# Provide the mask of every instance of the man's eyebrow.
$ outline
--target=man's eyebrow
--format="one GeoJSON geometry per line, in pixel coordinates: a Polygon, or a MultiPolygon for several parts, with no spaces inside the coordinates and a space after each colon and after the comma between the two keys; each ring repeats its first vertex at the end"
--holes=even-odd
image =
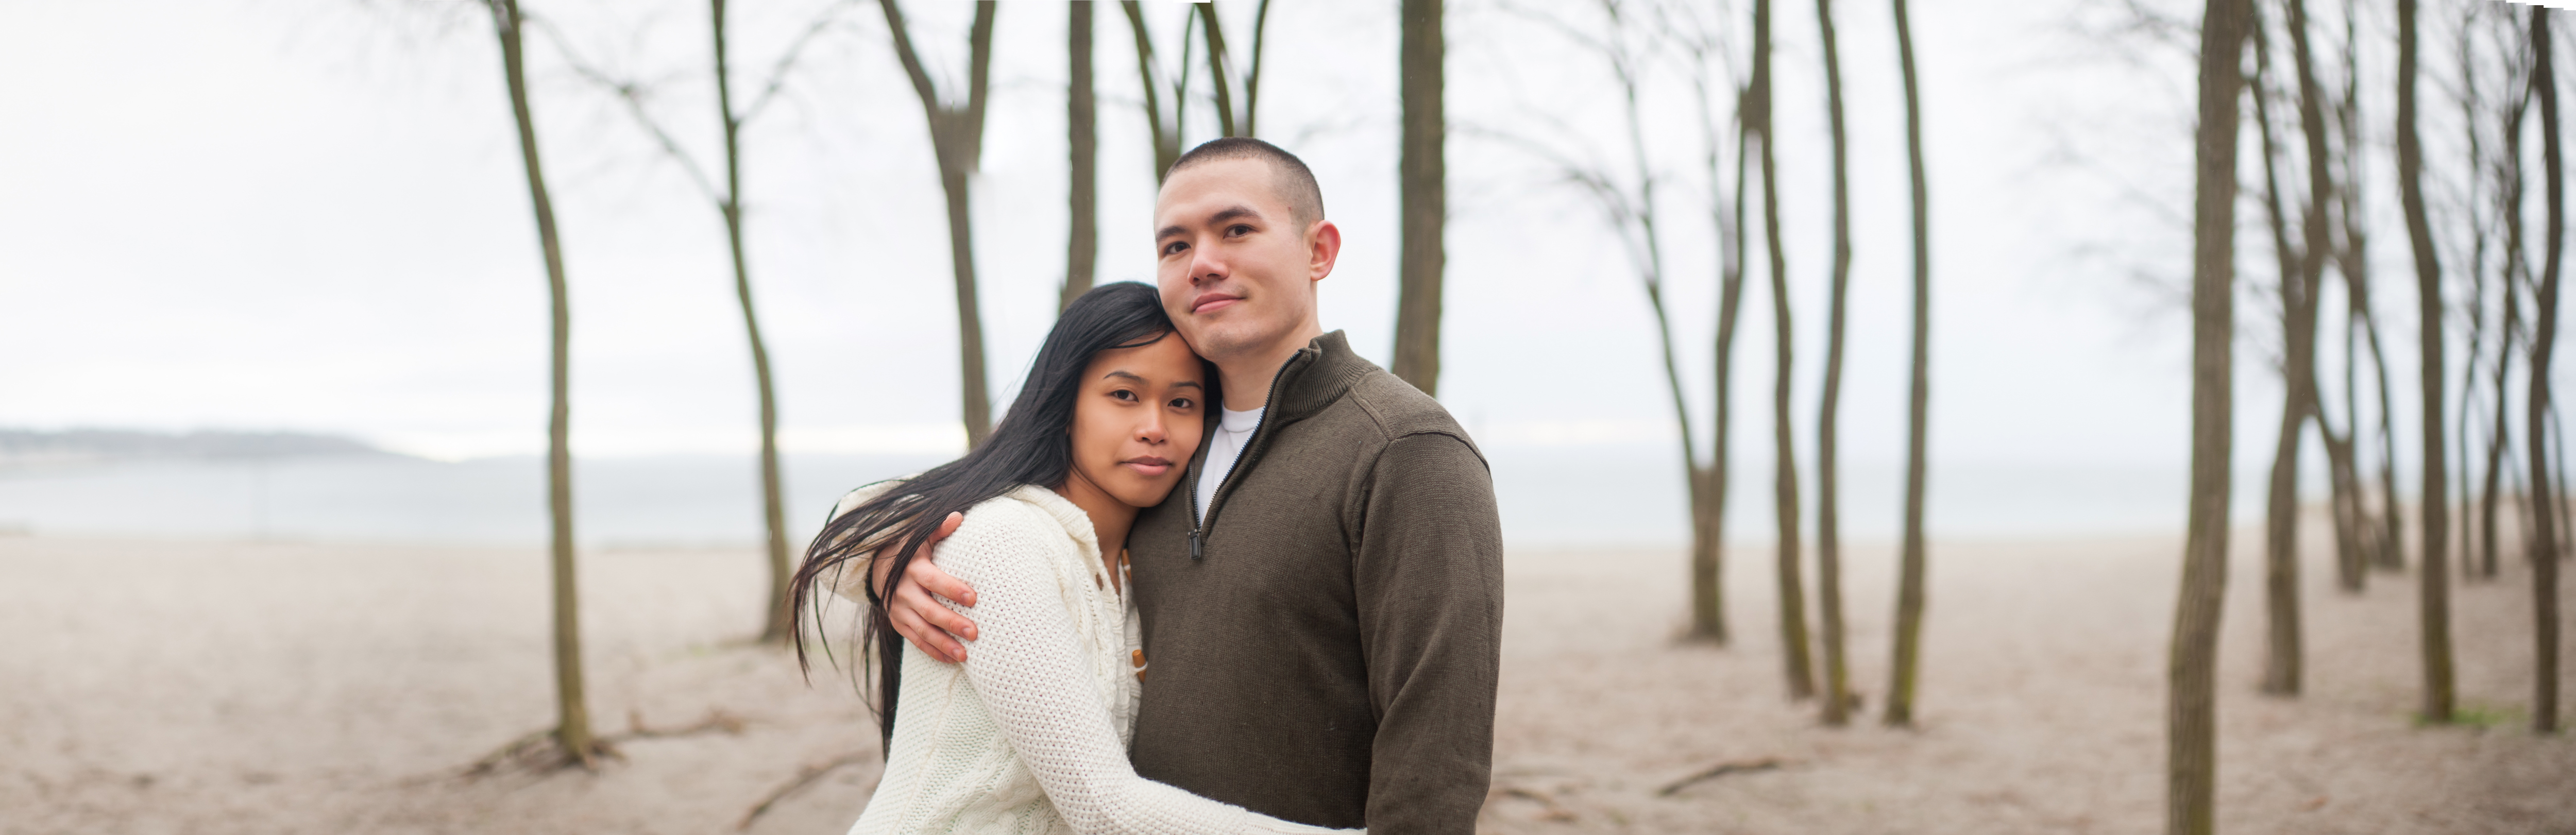
{"type": "MultiPolygon", "coordinates": [[[[1257,210],[1249,205],[1237,204],[1214,213],[1208,220],[1208,224],[1219,224],[1230,220],[1245,219],[1261,220],[1265,217],[1257,210]]],[[[1156,240],[1186,234],[1187,230],[1181,224],[1173,224],[1163,228],[1156,233],[1156,240]]]]}

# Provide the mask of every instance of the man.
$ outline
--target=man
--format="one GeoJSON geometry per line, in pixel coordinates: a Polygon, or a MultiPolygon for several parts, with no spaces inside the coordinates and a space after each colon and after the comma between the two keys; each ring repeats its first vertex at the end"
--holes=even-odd
{"type": "MultiPolygon", "coordinates": [[[[1131,757],[1140,774],[1200,795],[1294,821],[1386,833],[1470,833],[1488,791],[1502,598],[1499,517],[1484,460],[1466,434],[1436,401],[1351,352],[1343,335],[1319,326],[1316,284],[1330,274],[1342,243],[1311,173],[1297,157],[1257,139],[1231,138],[1206,143],[1180,158],[1168,174],[1155,208],[1159,292],[1165,307],[1190,346],[1219,367],[1224,408],[1179,491],[1139,517],[1128,541],[1147,664],[1131,757]]],[[[947,632],[973,638],[973,624],[929,598],[934,593],[972,606],[972,590],[918,560],[888,606],[899,633],[933,657],[962,661],[964,651],[947,632]]]]}

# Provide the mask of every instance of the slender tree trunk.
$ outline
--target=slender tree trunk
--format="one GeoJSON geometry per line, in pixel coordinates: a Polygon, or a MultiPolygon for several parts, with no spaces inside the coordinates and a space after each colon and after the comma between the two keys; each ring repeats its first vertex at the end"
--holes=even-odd
{"type": "MultiPolygon", "coordinates": [[[[1154,175],[1159,186],[1180,154],[1180,132],[1175,120],[1167,120],[1160,96],[1160,83],[1156,77],[1156,63],[1151,37],[1138,0],[1123,0],[1121,6],[1129,23],[1134,40],[1144,99],[1143,106],[1149,129],[1149,138],[1154,156],[1154,175]]],[[[1186,99],[1176,94],[1175,110],[1186,110],[1186,99]]]]}
{"type": "Polygon", "coordinates": [[[740,117],[736,114],[730,97],[726,0],[711,0],[710,6],[720,122],[725,145],[725,188],[719,207],[725,221],[737,296],[753,360],[761,423],[760,458],[767,559],[772,583],[759,640],[765,643],[783,642],[793,633],[788,595],[792,572],[788,557],[779,459],[776,441],[778,417],[771,367],[758,322],[748,273],[741,191],[740,117]]]}
{"type": "Polygon", "coordinates": [[[1738,90],[1734,168],[1730,198],[1721,195],[1727,181],[1720,171],[1724,145],[1712,105],[1703,62],[1695,89],[1707,148],[1706,163],[1711,190],[1711,228],[1720,245],[1719,274],[1720,295],[1714,350],[1715,415],[1711,464],[1702,471],[1694,465],[1692,569],[1692,638],[1724,646],[1732,639],[1725,619],[1723,574],[1725,539],[1725,516],[1730,489],[1732,350],[1741,308],[1744,268],[1744,211],[1746,198],[1747,132],[1742,118],[1744,99],[1738,90]]]}
{"type": "Polygon", "coordinates": [[[1852,700],[1847,664],[1840,583],[1837,476],[1837,423],[1851,253],[1847,151],[1837,40],[1832,15],[1832,0],[1816,0],[1826,84],[1832,166],[1833,236],[1826,367],[1818,423],[1818,594],[1825,683],[1823,722],[1835,726],[1847,724],[1852,700]]]}
{"type": "Polygon", "coordinates": [[[1243,136],[1258,137],[1257,126],[1258,105],[1262,63],[1265,43],[1267,14],[1270,7],[1270,0],[1259,0],[1255,7],[1250,58],[1243,76],[1244,100],[1243,112],[1239,119],[1243,136]]]}
{"type": "Polygon", "coordinates": [[[2535,515],[2535,539],[2530,548],[2534,570],[2535,680],[2532,726],[2536,734],[2554,734],[2557,728],[2559,624],[2558,595],[2559,578],[2558,519],[2562,498],[2550,489],[2552,482],[2545,440],[2551,437],[2546,420],[2552,402],[2549,389],[2562,258],[2564,193],[2558,105],[2548,7],[2534,6],[2531,11],[2530,38],[2533,61],[2532,86],[2540,100],[2546,210],[2543,269],[2536,295],[2536,325],[2532,345],[2533,359],[2526,402],[2533,500],[2543,509],[2535,515]]]}
{"type": "Polygon", "coordinates": [[[2195,195],[2194,323],[2191,491],[2183,569],[2169,664],[2167,835],[2207,835],[2214,830],[2216,657],[2227,570],[2232,408],[2233,266],[2241,60],[2253,10],[2247,0],[2207,0],[2201,32],[2195,195]]]}
{"type": "Polygon", "coordinates": [[[1069,82],[1067,112],[1069,158],[1069,237],[1066,276],[1060,299],[1060,312],[1094,286],[1099,241],[1097,184],[1098,168],[1097,115],[1093,65],[1093,4],[1089,2],[1068,3],[1068,44],[1069,82]]]}
{"type": "MultiPolygon", "coordinates": [[[[2491,578],[2496,575],[2499,531],[2496,518],[2500,500],[2499,479],[2509,468],[2503,457],[2510,443],[2510,410],[2511,390],[2508,384],[2515,353],[2514,344],[2520,329],[2519,284],[2527,279],[2528,267],[2524,237],[2524,175],[2522,141],[2530,97],[2527,92],[2502,105],[2502,163],[2497,167],[2505,252],[2501,286],[2503,307],[2497,345],[2497,361],[2492,386],[2496,396],[2485,463],[2484,499],[2477,524],[2486,543],[2479,558],[2481,575],[2491,578]]],[[[2528,542],[2529,529],[2526,525],[2524,542],[2528,542]]]]}
{"type": "Polygon", "coordinates": [[[969,178],[978,166],[987,100],[995,3],[991,0],[978,1],[970,35],[969,99],[962,107],[945,104],[913,46],[897,0],[880,0],[898,55],[924,107],[946,199],[959,330],[961,379],[961,411],[970,449],[982,445],[992,429],[972,236],[969,178]]]}
{"type": "Polygon", "coordinates": [[[1791,417],[1792,322],[1779,211],[1771,71],[1772,54],[1770,0],[1756,0],[1754,8],[1754,60],[1748,121],[1759,135],[1767,252],[1774,311],[1776,340],[1773,415],[1775,443],[1775,506],[1780,625],[1789,690],[1794,699],[1814,696],[1814,681],[1807,632],[1801,562],[1799,497],[1791,417]]]}
{"type": "MultiPolygon", "coordinates": [[[[1633,205],[1627,209],[1611,208],[1614,219],[1624,214],[1638,229],[1631,249],[1655,321],[1670,401],[1679,430],[1688,498],[1694,513],[1694,555],[1699,551],[1698,537],[1705,531],[1706,521],[1700,512],[1710,500],[1706,475],[1698,465],[1696,436],[1679,370],[1675,337],[1661,282],[1666,273],[1662,261],[1655,181],[1645,147],[1646,128],[1642,115],[1641,81],[1623,41],[1613,40],[1606,53],[1621,90],[1626,136],[1639,192],[1633,205]]],[[[1605,5],[1615,39],[1624,26],[1616,5],[1605,5]]]]}
{"type": "Polygon", "coordinates": [[[1212,82],[1211,87],[1222,138],[1240,136],[1235,127],[1237,123],[1230,90],[1235,73],[1231,69],[1215,2],[1199,2],[1195,4],[1207,52],[1206,61],[1212,82]]]}
{"type": "MultiPolygon", "coordinates": [[[[2314,268],[2313,279],[2305,282],[2308,293],[2305,321],[2308,325],[2306,375],[2310,418],[2314,421],[2327,456],[2329,480],[2329,503],[2339,586],[2352,591],[2362,570],[2359,558],[2362,518],[2357,510],[2350,435],[2336,432],[2318,371],[2317,333],[2323,326],[2324,295],[2323,266],[2333,257],[2332,224],[2319,194],[2312,194],[2311,212],[2304,229],[2311,239],[2302,251],[2302,267],[2314,268]]],[[[2305,8],[2299,8],[2292,16],[2300,22],[2294,34],[2300,39],[2301,109],[2303,128],[2311,140],[2311,154],[2318,157],[2310,167],[2312,186],[2322,191],[2334,187],[2331,174],[2326,171],[2323,147],[2327,140],[2324,110],[2332,104],[2320,101],[2306,47],[2307,30],[2305,8]]],[[[2355,378],[2350,365],[2354,357],[2354,341],[2347,326],[2344,351],[2347,415],[2357,419],[2350,389],[2355,378]]]]}
{"type": "Polygon", "coordinates": [[[2423,678],[2422,719],[2444,724],[2452,720],[2454,704],[2452,648],[2449,634],[2447,540],[2447,484],[2442,406],[2446,403],[2439,262],[2421,186],[2422,150],[2416,128],[2417,4],[2414,0],[2398,0],[2399,45],[2397,137],[2401,194],[2418,279],[2423,469],[2421,488],[2422,539],[2419,578],[2423,678]]]}
{"type": "Polygon", "coordinates": [[[2485,280],[2488,260],[2488,230],[2493,227],[2483,192],[2489,165],[2480,128],[2483,105],[2477,72],[2479,61],[2474,39],[2484,7],[2476,3],[2462,4],[2456,53],[2459,63],[2458,101],[2462,110],[2462,127],[2468,153],[2463,205],[2469,231],[2469,258],[2465,271],[2471,283],[2465,310],[2468,319],[2461,392],[2458,399],[2453,447],[2458,463],[2458,540],[2461,574],[2464,581],[2474,578],[2476,546],[2476,461],[2471,452],[2480,364],[2483,357],[2485,280]]]}
{"type": "MultiPolygon", "coordinates": [[[[2375,550],[2376,567],[2386,571],[2402,571],[2406,565],[2403,512],[2397,485],[2393,390],[2389,385],[2385,354],[2378,349],[2377,333],[2370,333],[2374,361],[2380,384],[2376,387],[2381,405],[2377,429],[2381,445],[2379,475],[2381,497],[2379,547],[2375,550]]],[[[2366,328],[2376,331],[2376,315],[2365,321],[2366,328]]]]}
{"type": "Polygon", "coordinates": [[[523,44],[524,19],[515,0],[493,0],[490,4],[502,53],[507,85],[548,279],[551,302],[551,406],[549,422],[548,505],[551,528],[550,560],[553,597],[553,650],[559,719],[554,736],[564,754],[588,768],[595,768],[602,746],[592,733],[587,713],[581,658],[569,440],[569,316],[568,285],[557,224],[541,166],[538,142],[527,88],[523,44]]]}
{"type": "MultiPolygon", "coordinates": [[[[2266,557],[2267,649],[2263,693],[2294,696],[2299,692],[2301,649],[2297,562],[2298,469],[2299,449],[2309,412],[2301,369],[2313,347],[2312,331],[2303,324],[2313,305],[2313,286],[2306,279],[2307,250],[2289,240],[2276,162],[2279,153],[2272,122],[2268,36],[2259,16],[2251,26],[2257,68],[2250,85],[2255,106],[2267,220],[2273,238],[2282,311],[2284,398],[2267,492],[2266,557]]],[[[2299,23],[2299,0],[2292,0],[2291,27],[2299,23]]],[[[2311,215],[2307,224],[2314,229],[2323,219],[2311,215]]]]}
{"type": "Polygon", "coordinates": [[[1399,163],[1400,213],[1399,294],[1392,373],[1426,393],[1436,396],[1440,364],[1440,332],[1445,261],[1445,153],[1443,0],[1403,0],[1401,7],[1400,82],[1402,105],[1399,163]]]}
{"type": "MultiPolygon", "coordinates": [[[[2346,279],[2348,306],[2347,341],[2357,329],[2370,349],[2377,399],[2376,429],[2380,456],[2378,475],[2381,511],[2373,525],[2364,497],[2356,493],[2355,506],[2366,525],[2361,547],[2370,564],[2392,571],[2403,567],[2402,518],[2396,484],[2394,436],[2390,421],[2395,412],[2386,354],[2378,331],[2375,310],[2371,302],[2366,202],[2362,200],[2366,154],[2347,151],[2342,160],[2346,170],[2341,196],[2343,244],[2337,251],[2338,271],[2346,279]]],[[[2339,132],[2347,149],[2361,149],[2369,143],[2360,119],[2359,0],[2345,0],[2342,52],[2345,79],[2343,106],[2338,111],[2339,132]]],[[[2359,387],[2350,383],[2360,364],[2347,362],[2347,396],[2353,421],[2349,431],[2355,447],[2354,466],[2358,469],[2361,426],[2357,398],[2359,387]]],[[[2366,581],[2357,579],[2349,588],[2358,592],[2366,581]]]]}
{"type": "Polygon", "coordinates": [[[2352,435],[2354,416],[2348,413],[2346,429],[2338,434],[2321,410],[2317,418],[2328,451],[2331,505],[2336,535],[2336,562],[2338,586],[2349,593],[2361,591],[2366,566],[2363,557],[2363,543],[2367,535],[2365,509],[2361,507],[2361,488],[2355,473],[2355,448],[2352,435]]]}
{"type": "Polygon", "coordinates": [[[1883,718],[1885,725],[1911,727],[1920,656],[1921,625],[1925,606],[1924,588],[1926,571],[1925,512],[1929,399],[1928,352],[1930,323],[1928,201],[1919,98],[1907,0],[1892,0],[1907,116],[1906,123],[1912,218],[1913,310],[1906,489],[1889,692],[1883,718]]]}

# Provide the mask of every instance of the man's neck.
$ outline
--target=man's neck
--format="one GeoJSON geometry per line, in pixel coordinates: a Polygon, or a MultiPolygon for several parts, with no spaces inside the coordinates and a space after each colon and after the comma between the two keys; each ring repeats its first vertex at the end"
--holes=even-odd
{"type": "Polygon", "coordinates": [[[1276,376],[1296,353],[1324,334],[1320,326],[1310,324],[1296,336],[1259,352],[1246,352],[1217,363],[1224,388],[1223,408],[1234,411],[1249,411],[1266,407],[1272,384],[1276,376]]]}

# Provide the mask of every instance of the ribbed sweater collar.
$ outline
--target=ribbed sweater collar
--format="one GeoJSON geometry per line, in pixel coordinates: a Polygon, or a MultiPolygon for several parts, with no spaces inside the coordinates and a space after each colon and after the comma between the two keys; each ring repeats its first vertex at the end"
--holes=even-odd
{"type": "Polygon", "coordinates": [[[1345,332],[1338,330],[1318,336],[1288,360],[1275,379],[1265,419],[1283,423],[1296,421],[1321,411],[1339,399],[1357,379],[1375,366],[1349,349],[1345,332]]]}

